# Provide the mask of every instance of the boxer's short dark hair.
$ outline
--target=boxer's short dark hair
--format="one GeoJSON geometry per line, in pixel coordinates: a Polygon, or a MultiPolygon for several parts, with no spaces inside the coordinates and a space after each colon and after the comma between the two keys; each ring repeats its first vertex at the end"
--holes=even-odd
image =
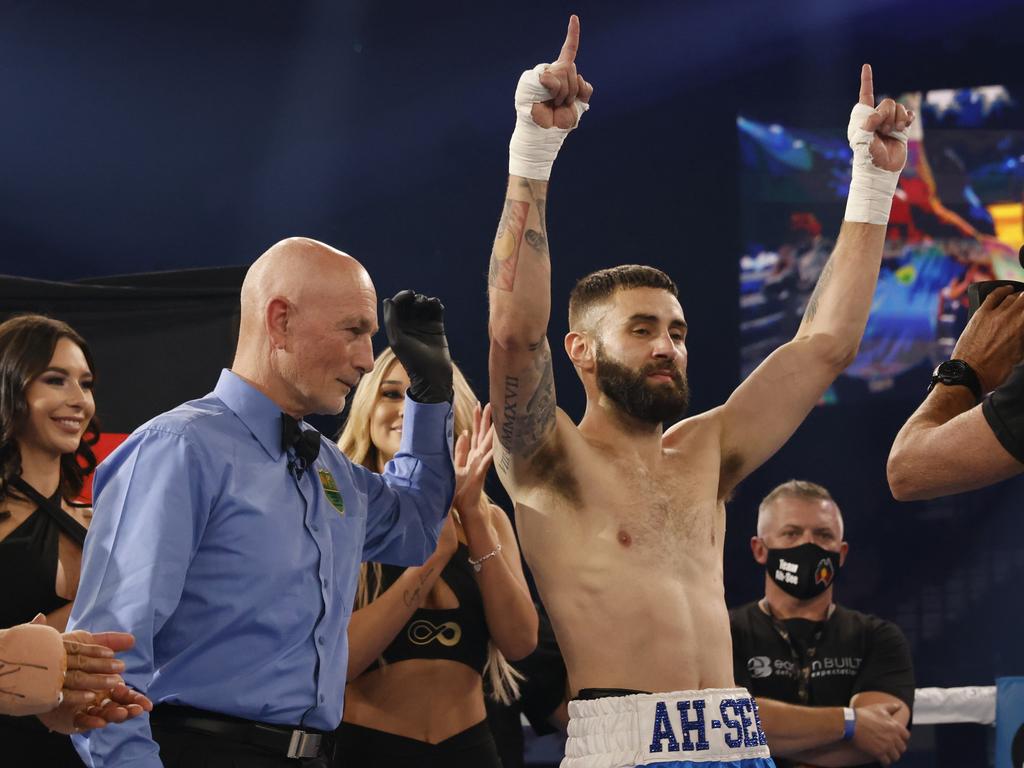
{"type": "Polygon", "coordinates": [[[638,265],[621,265],[615,267],[599,270],[585,276],[578,280],[570,295],[569,306],[569,329],[575,329],[583,316],[589,308],[608,299],[618,290],[638,288],[652,288],[665,290],[678,298],[678,288],[672,279],[664,272],[653,267],[638,265]]]}

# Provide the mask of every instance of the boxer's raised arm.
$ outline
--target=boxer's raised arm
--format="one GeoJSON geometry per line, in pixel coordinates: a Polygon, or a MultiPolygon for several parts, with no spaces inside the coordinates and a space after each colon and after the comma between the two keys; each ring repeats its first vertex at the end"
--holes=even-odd
{"type": "Polygon", "coordinates": [[[579,40],[579,19],[573,16],[559,57],[554,64],[538,66],[522,74],[516,93],[517,124],[510,143],[509,184],[491,255],[489,274],[490,393],[497,439],[495,462],[504,483],[524,481],[529,460],[552,434],[555,426],[555,399],[550,347],[546,336],[550,313],[551,274],[545,213],[549,173],[565,135],[576,126],[593,90],[575,71],[575,58],[579,40]]]}
{"type": "Polygon", "coordinates": [[[550,312],[550,265],[544,221],[544,208],[547,183],[512,176],[492,252],[489,275],[490,317],[490,343],[489,366],[490,394],[498,443],[495,447],[496,463],[503,481],[523,480],[521,468],[551,434],[555,423],[555,396],[550,347],[546,335],[550,312]]]}
{"type": "Polygon", "coordinates": [[[880,266],[889,211],[900,172],[906,160],[907,129],[914,115],[890,99],[885,99],[875,109],[871,68],[865,64],[861,73],[860,98],[851,115],[848,134],[853,152],[853,171],[846,214],[835,249],[821,274],[795,338],[771,354],[740,386],[721,409],[722,468],[719,491],[723,499],[739,481],[766,460],[786,442],[834,380],[854,360],[868,318],[880,266]]]}

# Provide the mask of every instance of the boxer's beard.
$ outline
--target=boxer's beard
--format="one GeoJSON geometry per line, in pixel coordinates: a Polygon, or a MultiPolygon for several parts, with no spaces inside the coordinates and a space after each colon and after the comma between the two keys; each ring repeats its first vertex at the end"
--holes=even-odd
{"type": "Polygon", "coordinates": [[[626,414],[639,421],[652,424],[677,421],[685,415],[689,405],[689,392],[687,378],[673,365],[655,361],[645,365],[638,371],[625,366],[606,355],[602,346],[599,342],[596,347],[596,382],[600,391],[617,405],[626,414]],[[649,381],[647,376],[657,372],[672,376],[672,383],[649,381]]]}

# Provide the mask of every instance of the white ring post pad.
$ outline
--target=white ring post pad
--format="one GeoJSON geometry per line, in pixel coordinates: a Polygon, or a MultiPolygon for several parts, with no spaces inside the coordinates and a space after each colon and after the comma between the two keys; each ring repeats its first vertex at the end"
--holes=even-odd
{"type": "Polygon", "coordinates": [[[683,761],[716,763],[769,757],[769,751],[754,700],[745,689],[709,689],[655,694],[638,694],[569,702],[569,721],[566,757],[560,768],[613,768],[683,761]]]}

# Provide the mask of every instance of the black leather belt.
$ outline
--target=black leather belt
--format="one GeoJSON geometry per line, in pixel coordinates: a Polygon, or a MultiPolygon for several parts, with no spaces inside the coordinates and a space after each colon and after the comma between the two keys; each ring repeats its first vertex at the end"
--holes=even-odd
{"type": "Polygon", "coordinates": [[[258,747],[273,753],[294,759],[316,757],[320,756],[326,747],[326,734],[321,731],[256,722],[190,707],[167,704],[159,704],[151,714],[151,720],[159,726],[167,726],[224,738],[258,747]]]}

